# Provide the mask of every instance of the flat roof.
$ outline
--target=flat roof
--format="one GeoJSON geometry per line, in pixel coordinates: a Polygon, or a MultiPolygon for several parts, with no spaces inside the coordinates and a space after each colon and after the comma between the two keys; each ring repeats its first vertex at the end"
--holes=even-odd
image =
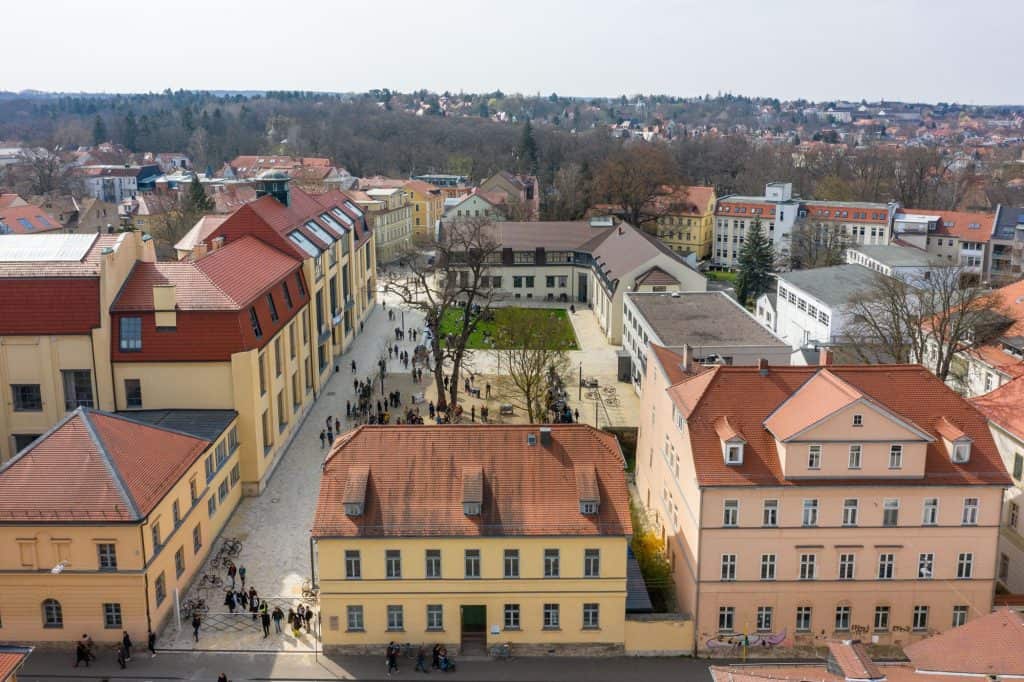
{"type": "Polygon", "coordinates": [[[867,267],[855,263],[796,271],[778,274],[778,279],[793,287],[813,296],[822,302],[833,307],[847,304],[853,295],[867,290],[874,284],[875,279],[879,274],[867,267]]]}
{"type": "Polygon", "coordinates": [[[99,235],[96,234],[9,234],[0,239],[0,262],[49,262],[82,261],[99,235]]]}
{"type": "Polygon", "coordinates": [[[118,416],[138,422],[184,433],[213,443],[238,415],[234,410],[220,410],[164,409],[162,410],[129,410],[116,412],[118,416]]]}
{"type": "Polygon", "coordinates": [[[851,246],[850,250],[859,252],[885,265],[892,267],[926,267],[934,263],[934,258],[924,251],[911,247],[907,247],[889,244],[891,245],[873,245],[851,246]]]}
{"type": "Polygon", "coordinates": [[[787,343],[775,336],[746,311],[731,297],[720,291],[706,292],[630,293],[626,295],[660,340],[662,345],[670,348],[685,345],[692,347],[711,346],[769,346],[788,347],[787,343]]]}

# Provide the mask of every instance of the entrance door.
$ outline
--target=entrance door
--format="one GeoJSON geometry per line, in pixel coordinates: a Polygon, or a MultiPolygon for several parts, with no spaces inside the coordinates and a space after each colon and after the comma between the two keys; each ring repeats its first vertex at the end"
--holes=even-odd
{"type": "Polygon", "coordinates": [[[577,290],[578,302],[586,303],[588,299],[587,282],[588,278],[586,273],[578,273],[578,283],[577,290]]]}
{"type": "Polygon", "coordinates": [[[484,655],[486,648],[486,605],[462,605],[461,610],[461,655],[484,655]]]}

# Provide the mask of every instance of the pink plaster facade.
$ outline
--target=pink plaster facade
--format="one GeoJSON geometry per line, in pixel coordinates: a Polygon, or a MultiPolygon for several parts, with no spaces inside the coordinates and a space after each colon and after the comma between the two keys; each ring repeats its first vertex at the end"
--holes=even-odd
{"type": "MultiPolygon", "coordinates": [[[[855,637],[884,644],[904,644],[952,627],[954,623],[988,613],[992,607],[1003,484],[942,485],[925,476],[925,445],[943,440],[868,401],[845,406],[776,445],[786,481],[773,485],[700,485],[699,458],[691,450],[691,425],[666,392],[679,372],[667,372],[654,353],[650,353],[641,402],[641,421],[638,439],[636,485],[649,519],[663,535],[673,569],[679,610],[695,618],[696,650],[706,649],[708,640],[742,634],[787,634],[783,646],[855,637]],[[859,468],[851,468],[850,445],[860,445],[859,468]],[[902,446],[898,462],[891,459],[893,444],[902,446]],[[811,445],[821,446],[814,459],[808,454],[811,445]]],[[[734,410],[749,409],[739,399],[734,410]]]]}

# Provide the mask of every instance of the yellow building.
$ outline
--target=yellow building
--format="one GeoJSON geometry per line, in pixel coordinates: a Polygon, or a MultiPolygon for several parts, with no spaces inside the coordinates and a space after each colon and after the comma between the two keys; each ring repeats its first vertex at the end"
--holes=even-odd
{"type": "Polygon", "coordinates": [[[22,646],[0,645],[0,682],[17,682],[17,674],[33,650],[32,647],[22,646]]]}
{"type": "Polygon", "coordinates": [[[667,187],[665,193],[653,200],[651,212],[658,216],[656,220],[644,225],[645,229],[656,236],[674,251],[681,253],[695,253],[698,260],[710,259],[714,235],[714,214],[716,199],[714,188],[706,186],[683,186],[667,187]]]}
{"type": "Polygon", "coordinates": [[[625,651],[627,583],[627,543],[632,531],[621,450],[613,436],[582,425],[528,426],[363,426],[338,440],[326,461],[312,534],[315,545],[315,580],[319,583],[324,649],[349,652],[382,651],[389,641],[439,642],[453,652],[482,652],[484,647],[509,642],[516,653],[559,651],[602,653],[625,651]]]}
{"type": "Polygon", "coordinates": [[[414,239],[433,239],[436,222],[442,218],[444,210],[444,196],[441,189],[423,181],[417,180],[409,180],[403,185],[403,189],[408,193],[410,203],[412,207],[412,227],[414,239]]]}
{"type": "Polygon", "coordinates": [[[76,640],[85,632],[98,642],[119,641],[124,630],[138,643],[146,642],[147,629],[157,630],[175,615],[175,600],[195,576],[241,496],[237,415],[230,411],[204,413],[170,411],[144,414],[145,420],[79,407],[0,470],[0,545],[7,549],[0,557],[0,614],[5,638],[18,641],[63,642],[76,640]]]}
{"type": "Polygon", "coordinates": [[[365,191],[353,190],[349,192],[357,205],[364,209],[371,224],[376,246],[377,260],[383,264],[399,259],[413,247],[413,208],[406,191],[400,188],[372,188],[365,191]]]}
{"type": "Polygon", "coordinates": [[[115,234],[73,234],[5,235],[0,242],[0,384],[5,398],[0,403],[0,463],[7,460],[60,420],[67,412],[81,406],[114,409],[114,392],[110,360],[111,326],[109,307],[135,262],[154,262],[155,256],[151,239],[136,233],[115,234]]]}

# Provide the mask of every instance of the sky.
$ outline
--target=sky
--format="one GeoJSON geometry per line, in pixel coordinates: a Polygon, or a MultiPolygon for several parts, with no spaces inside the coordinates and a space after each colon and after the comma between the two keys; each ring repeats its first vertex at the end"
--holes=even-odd
{"type": "Polygon", "coordinates": [[[609,96],[656,93],[683,96],[725,93],[793,99],[882,99],[979,104],[1024,103],[1024,80],[1021,76],[1020,28],[1024,23],[1024,1],[1020,0],[684,0],[515,0],[506,3],[481,0],[176,0],[169,2],[106,0],[4,0],[0,90],[28,89],[76,92],[144,92],[170,89],[364,91],[370,89],[537,93],[579,96],[609,96]]]}

